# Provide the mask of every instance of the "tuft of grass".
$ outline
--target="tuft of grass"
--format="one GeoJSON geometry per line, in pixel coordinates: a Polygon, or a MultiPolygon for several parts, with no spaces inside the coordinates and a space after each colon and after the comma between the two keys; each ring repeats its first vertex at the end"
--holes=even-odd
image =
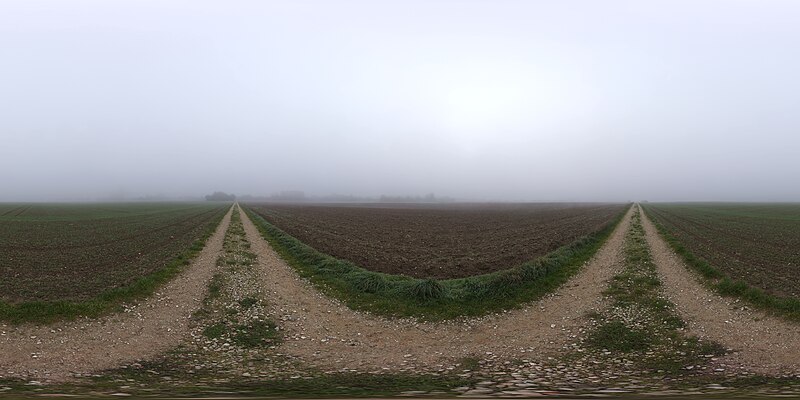
{"type": "Polygon", "coordinates": [[[618,351],[626,353],[636,351],[645,351],[649,349],[653,343],[653,339],[651,333],[641,329],[634,329],[619,321],[612,321],[602,325],[589,336],[588,344],[594,347],[611,351],[618,351]]]}
{"type": "Polygon", "coordinates": [[[367,293],[378,293],[384,291],[389,285],[381,274],[373,273],[366,271],[360,271],[352,273],[352,282],[355,290],[367,293]]]}
{"type": "Polygon", "coordinates": [[[462,282],[463,291],[468,299],[475,301],[488,297],[489,297],[490,289],[489,285],[483,280],[479,278],[467,278],[462,282]]]}
{"type": "Polygon", "coordinates": [[[214,299],[218,298],[221,294],[222,289],[224,285],[224,276],[219,273],[215,273],[212,277],[208,284],[208,295],[206,300],[211,301],[214,299]]]}
{"type": "Polygon", "coordinates": [[[242,309],[246,310],[257,304],[259,300],[253,297],[246,297],[238,301],[239,304],[242,309]]]}
{"type": "Polygon", "coordinates": [[[461,370],[466,370],[475,371],[481,368],[479,363],[480,359],[479,357],[471,356],[462,358],[459,363],[461,370]]]}
{"type": "Polygon", "coordinates": [[[425,279],[423,280],[418,280],[409,286],[409,292],[411,297],[419,301],[424,302],[445,298],[447,294],[447,288],[437,280],[433,279],[425,279]]]}
{"type": "Polygon", "coordinates": [[[279,255],[303,277],[307,279],[324,293],[338,299],[353,309],[370,312],[389,317],[414,317],[425,320],[436,321],[468,316],[478,316],[497,311],[516,308],[530,301],[534,301],[555,290],[577,273],[604,243],[622,219],[626,212],[621,212],[616,218],[596,233],[584,237],[545,256],[508,270],[473,277],[441,280],[411,278],[403,276],[373,272],[322,253],[296,239],[268,222],[254,211],[242,208],[279,255]]]}
{"type": "Polygon", "coordinates": [[[493,279],[486,281],[484,291],[487,293],[495,293],[500,294],[507,293],[511,293],[518,289],[530,280],[537,280],[547,275],[547,269],[540,266],[538,268],[534,265],[530,265],[527,269],[518,268],[499,272],[493,279]]]}
{"type": "Polygon", "coordinates": [[[227,326],[225,322],[218,322],[213,324],[206,327],[203,331],[203,335],[210,339],[221,338],[227,331],[227,326]]]}
{"type": "Polygon", "coordinates": [[[232,341],[238,345],[247,348],[267,347],[279,343],[281,337],[275,324],[270,321],[255,321],[247,325],[240,325],[233,328],[235,332],[232,336],[232,341]]]}

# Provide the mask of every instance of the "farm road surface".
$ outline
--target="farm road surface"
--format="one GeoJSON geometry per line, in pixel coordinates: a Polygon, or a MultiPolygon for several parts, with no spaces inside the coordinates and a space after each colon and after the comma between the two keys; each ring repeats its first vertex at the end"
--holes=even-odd
{"type": "Polygon", "coordinates": [[[224,236],[229,224],[235,205],[227,213],[200,253],[180,275],[157,291],[154,295],[137,304],[126,306],[126,312],[94,320],[86,319],[45,326],[22,325],[18,326],[0,325],[0,378],[23,378],[53,381],[64,381],[77,374],[84,374],[110,368],[157,355],[174,348],[184,339],[192,313],[200,307],[208,283],[214,272],[218,256],[222,253],[224,236]]]}
{"type": "Polygon", "coordinates": [[[781,374],[800,374],[800,329],[798,325],[747,307],[743,302],[721,297],[704,287],[679,257],[660,236],[650,219],[642,212],[642,219],[648,243],[658,270],[664,283],[664,289],[669,300],[675,304],[681,316],[687,323],[689,332],[702,338],[713,340],[735,351],[730,355],[726,356],[724,361],[729,365],[734,364],[751,371],[772,375],[781,374]]]}
{"type": "MultiPolygon", "coordinates": [[[[151,297],[127,308],[128,312],[93,320],[86,319],[42,327],[0,325],[0,377],[63,381],[77,374],[86,374],[157,356],[175,348],[186,338],[191,314],[199,308],[220,254],[232,212],[240,212],[246,235],[256,255],[260,285],[265,289],[272,319],[282,328],[284,340],[277,350],[304,365],[328,371],[353,370],[370,373],[384,369],[418,371],[435,370],[457,363],[466,357],[535,360],[557,355],[563,348],[586,332],[587,313],[605,309],[603,292],[608,282],[623,266],[623,244],[631,223],[632,207],[603,246],[578,274],[554,293],[523,308],[479,318],[441,323],[421,323],[410,320],[389,320],[354,311],[315,290],[276,254],[244,213],[233,206],[199,255],[185,271],[151,297]]],[[[737,351],[721,360],[729,365],[737,364],[749,370],[768,374],[797,373],[800,369],[800,329],[795,325],[756,311],[742,309],[742,305],[717,296],[703,287],[659,236],[651,222],[644,216],[643,221],[649,245],[663,281],[665,293],[688,323],[690,333],[716,341],[737,351]]]]}
{"type": "Polygon", "coordinates": [[[384,369],[399,370],[434,370],[467,357],[529,358],[537,359],[556,354],[572,338],[584,331],[588,312],[603,310],[603,292],[609,279],[623,267],[622,251],[625,234],[630,227],[632,207],[606,243],[575,277],[554,293],[523,308],[475,319],[442,323],[420,323],[408,320],[389,320],[354,311],[315,290],[277,255],[244,213],[242,218],[247,238],[257,256],[257,266],[273,313],[272,317],[284,332],[284,342],[279,351],[297,358],[300,362],[328,371],[352,370],[370,372],[384,369]]]}

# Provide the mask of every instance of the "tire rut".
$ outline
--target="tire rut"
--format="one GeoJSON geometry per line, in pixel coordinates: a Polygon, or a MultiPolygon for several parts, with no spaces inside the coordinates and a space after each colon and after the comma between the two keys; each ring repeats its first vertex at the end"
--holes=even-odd
{"type": "Polygon", "coordinates": [[[800,374],[800,326],[757,310],[753,310],[742,301],[717,295],[702,284],[698,275],[690,270],[682,260],[668,245],[660,235],[648,216],[642,211],[642,219],[648,243],[651,248],[654,260],[663,282],[666,295],[676,306],[680,315],[686,320],[690,332],[702,338],[713,340],[734,351],[731,355],[723,357],[722,362],[758,373],[773,375],[800,374]]]}
{"type": "Polygon", "coordinates": [[[604,306],[602,293],[608,280],[623,266],[622,245],[631,220],[632,207],[606,242],[576,276],[555,292],[522,308],[473,319],[438,323],[423,323],[412,320],[391,320],[352,310],[319,292],[297,274],[269,245],[246,214],[242,213],[242,220],[251,249],[257,256],[260,276],[265,289],[273,318],[283,330],[285,339],[279,350],[300,362],[327,371],[440,370],[466,357],[513,359],[540,359],[554,355],[584,330],[587,312],[601,310],[604,306]]]}
{"type": "Polygon", "coordinates": [[[208,283],[214,272],[218,256],[222,253],[224,236],[229,224],[235,205],[229,210],[201,251],[183,272],[161,288],[153,295],[135,304],[125,306],[125,312],[96,319],[85,318],[74,321],[43,326],[31,325],[10,326],[0,324],[0,378],[15,378],[34,379],[55,382],[67,381],[73,377],[116,367],[128,363],[156,356],[179,345],[188,331],[191,314],[199,308],[208,283]]]}

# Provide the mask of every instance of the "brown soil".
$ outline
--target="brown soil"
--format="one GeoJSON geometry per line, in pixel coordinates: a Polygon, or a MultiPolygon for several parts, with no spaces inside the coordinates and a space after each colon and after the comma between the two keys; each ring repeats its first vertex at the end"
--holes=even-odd
{"type": "Polygon", "coordinates": [[[715,341],[735,351],[721,362],[738,365],[748,370],[772,375],[781,374],[800,374],[800,329],[798,325],[747,307],[743,302],[730,298],[724,298],[711,292],[700,283],[700,277],[693,273],[660,236],[649,218],[642,214],[646,236],[652,252],[653,258],[664,283],[666,295],[677,307],[680,314],[687,322],[690,333],[715,341]]]}
{"type": "Polygon", "coordinates": [[[600,230],[626,209],[623,204],[504,204],[403,205],[389,205],[324,206],[294,205],[248,205],[255,211],[282,230],[320,251],[370,270],[392,274],[400,274],[420,278],[434,278],[441,279],[473,276],[511,268],[542,256],[581,237],[600,230]]]}
{"type": "Polygon", "coordinates": [[[94,320],[87,319],[47,326],[16,326],[0,325],[0,378],[24,378],[54,381],[68,380],[72,376],[115,367],[138,360],[154,356],[174,348],[182,341],[187,331],[192,313],[199,308],[207,288],[207,284],[214,272],[217,258],[221,254],[224,235],[230,221],[231,208],[199,254],[185,271],[143,302],[125,307],[125,312],[94,320]]]}
{"type": "Polygon", "coordinates": [[[354,370],[363,371],[436,369],[465,357],[491,355],[509,359],[529,358],[538,359],[558,352],[570,339],[583,332],[587,312],[602,310],[604,284],[621,268],[623,261],[621,251],[625,233],[629,227],[631,210],[606,243],[573,279],[554,293],[524,308],[476,319],[435,324],[404,320],[388,320],[353,311],[321,294],[304,280],[275,253],[246,215],[242,215],[246,236],[257,256],[257,264],[272,312],[272,317],[282,329],[285,343],[278,350],[295,358],[299,362],[328,371],[354,370]]]}

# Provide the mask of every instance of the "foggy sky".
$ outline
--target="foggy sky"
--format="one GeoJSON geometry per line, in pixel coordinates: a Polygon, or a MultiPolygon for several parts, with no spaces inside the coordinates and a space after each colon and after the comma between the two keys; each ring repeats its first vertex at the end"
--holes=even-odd
{"type": "Polygon", "coordinates": [[[800,23],[800,3],[792,1],[362,1],[69,1],[1,0],[0,5],[0,201],[92,199],[122,193],[126,195],[199,196],[217,190],[256,195],[295,189],[317,194],[412,195],[429,193],[469,200],[579,201],[690,200],[800,201],[800,23]]]}

